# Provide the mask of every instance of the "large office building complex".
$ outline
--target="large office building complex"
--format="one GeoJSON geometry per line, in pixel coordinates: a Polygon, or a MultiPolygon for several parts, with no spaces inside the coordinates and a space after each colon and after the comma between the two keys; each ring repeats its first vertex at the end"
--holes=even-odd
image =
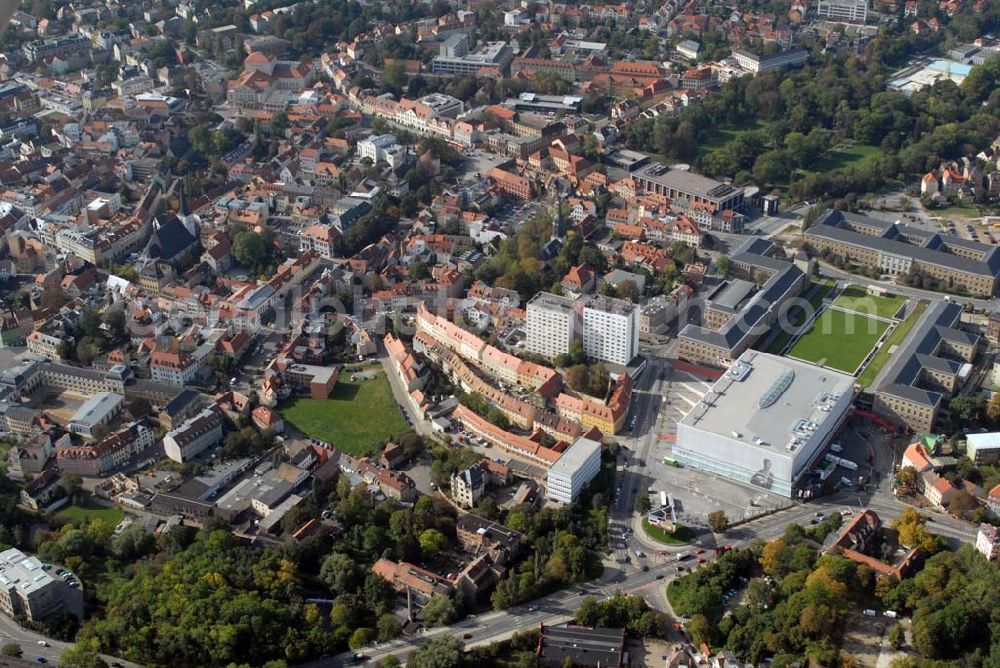
{"type": "Polygon", "coordinates": [[[567,352],[572,341],[577,337],[580,326],[578,321],[579,317],[574,299],[543,292],[538,294],[527,304],[526,315],[526,347],[529,352],[551,358],[567,352]]]}
{"type": "Polygon", "coordinates": [[[673,456],[679,463],[710,472],[787,497],[793,497],[797,486],[846,417],[853,400],[853,380],[851,376],[790,359],[749,350],[741,356],[679,423],[673,456]]]}
{"type": "Polygon", "coordinates": [[[978,296],[992,297],[996,292],[1000,270],[1000,249],[958,237],[836,210],[828,210],[805,233],[805,241],[815,251],[833,254],[849,262],[893,276],[906,275],[913,272],[928,276],[947,289],[964,289],[978,296]]]}
{"type": "Polygon", "coordinates": [[[863,23],[867,20],[868,4],[867,0],[817,0],[816,12],[817,16],[836,21],[856,22],[863,23]]]}
{"type": "Polygon", "coordinates": [[[972,363],[980,346],[980,336],[958,329],[963,308],[957,304],[940,301],[932,305],[901,347],[893,353],[888,367],[875,391],[873,407],[875,412],[917,432],[929,432],[933,431],[941,409],[962,386],[972,370],[972,363]]]}
{"type": "Polygon", "coordinates": [[[623,366],[627,365],[639,352],[639,307],[632,302],[599,295],[595,295],[586,301],[583,308],[582,327],[584,353],[591,359],[600,360],[623,366]]]}
{"type": "Polygon", "coordinates": [[[549,469],[547,476],[547,496],[550,500],[562,503],[574,503],[583,488],[596,476],[600,469],[601,451],[601,443],[582,437],[575,441],[549,469]]]}
{"type": "Polygon", "coordinates": [[[685,170],[671,169],[661,163],[652,163],[633,173],[632,177],[644,191],[668,197],[673,200],[681,200],[710,207],[713,213],[728,210],[740,211],[744,204],[744,189],[720,182],[685,170]]]}
{"type": "Polygon", "coordinates": [[[482,45],[474,51],[470,51],[470,45],[469,36],[465,34],[453,34],[441,45],[439,55],[432,60],[432,71],[436,74],[474,75],[484,68],[493,68],[505,76],[510,73],[510,66],[513,61],[513,50],[505,42],[489,42],[482,45]]]}
{"type": "Polygon", "coordinates": [[[768,332],[787,306],[789,300],[801,294],[809,284],[809,266],[788,261],[771,256],[777,249],[773,243],[760,239],[749,239],[731,255],[731,280],[724,282],[711,293],[702,310],[702,324],[686,324],[678,336],[678,357],[686,361],[713,366],[726,367],[768,332]]]}

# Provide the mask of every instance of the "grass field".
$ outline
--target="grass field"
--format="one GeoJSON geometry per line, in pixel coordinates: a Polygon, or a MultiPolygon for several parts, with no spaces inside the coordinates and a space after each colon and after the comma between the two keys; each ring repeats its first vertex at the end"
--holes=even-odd
{"type": "Polygon", "coordinates": [[[884,318],[893,318],[907,300],[903,295],[895,295],[887,297],[870,295],[862,286],[849,286],[833,301],[836,305],[848,310],[884,318]]]}
{"type": "Polygon", "coordinates": [[[102,519],[113,527],[117,525],[124,518],[125,514],[121,509],[88,504],[83,506],[76,505],[67,507],[57,512],[56,515],[73,520],[80,520],[85,522],[95,519],[102,519]]]}
{"type": "Polygon", "coordinates": [[[909,332],[920,319],[927,306],[927,301],[919,301],[910,314],[902,323],[898,324],[876,355],[858,378],[858,383],[863,386],[867,386],[873,383],[879,371],[888,361],[892,347],[901,343],[909,332]]]}
{"type": "Polygon", "coordinates": [[[850,374],[854,372],[889,326],[886,322],[865,316],[845,312],[841,310],[829,308],[820,315],[809,331],[798,340],[789,353],[793,357],[809,361],[850,374]]]}
{"type": "Polygon", "coordinates": [[[678,526],[675,532],[672,534],[659,527],[650,525],[648,519],[643,518],[643,527],[647,535],[654,540],[658,542],[670,545],[681,545],[689,543],[694,537],[694,533],[690,528],[682,526],[678,526]]]}
{"type": "Polygon", "coordinates": [[[880,153],[879,147],[862,144],[857,144],[833,149],[816,163],[815,169],[810,171],[821,171],[826,172],[838,169],[851,168],[857,168],[880,153]]]}
{"type": "Polygon", "coordinates": [[[395,401],[387,379],[380,373],[374,379],[354,382],[343,380],[339,381],[329,399],[319,400],[303,397],[296,398],[280,407],[279,412],[287,422],[308,436],[332,443],[336,447],[354,456],[371,454],[379,443],[397,436],[407,430],[408,426],[395,401]]]}
{"type": "Polygon", "coordinates": [[[764,128],[765,124],[755,119],[749,122],[737,124],[726,124],[716,127],[712,132],[699,146],[699,150],[703,155],[722,148],[729,142],[748,132],[755,130],[764,128]]]}
{"type": "MultiPolygon", "coordinates": [[[[826,279],[821,282],[813,280],[813,290],[808,301],[815,311],[819,308],[827,294],[831,291],[835,284],[832,279],[826,279]]],[[[782,330],[772,341],[766,352],[778,355],[792,337],[793,332],[782,330]]],[[[808,313],[802,308],[797,308],[788,314],[788,323],[797,329],[804,323],[808,313]]]]}

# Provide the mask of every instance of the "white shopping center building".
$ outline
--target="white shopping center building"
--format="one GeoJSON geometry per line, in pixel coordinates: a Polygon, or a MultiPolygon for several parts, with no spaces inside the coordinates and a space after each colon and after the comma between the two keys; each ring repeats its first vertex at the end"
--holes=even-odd
{"type": "Polygon", "coordinates": [[[792,497],[796,486],[820,455],[847,416],[853,400],[853,378],[845,374],[798,361],[754,351],[744,352],[679,423],[673,454],[676,462],[707,471],[787,497],[792,497]]]}

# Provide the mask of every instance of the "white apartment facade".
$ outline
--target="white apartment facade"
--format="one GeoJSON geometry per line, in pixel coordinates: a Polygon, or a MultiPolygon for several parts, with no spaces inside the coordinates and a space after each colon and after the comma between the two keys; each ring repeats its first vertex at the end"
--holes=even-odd
{"type": "Polygon", "coordinates": [[[551,358],[568,352],[570,344],[576,337],[579,330],[577,305],[576,300],[549,293],[540,292],[528,303],[526,313],[526,349],[530,352],[551,358]]]}
{"type": "Polygon", "coordinates": [[[640,310],[638,306],[628,301],[604,296],[592,296],[583,307],[583,324],[582,328],[584,353],[590,358],[625,366],[639,353],[640,310]]]}
{"type": "Polygon", "coordinates": [[[601,451],[601,444],[596,441],[581,437],[571,445],[548,471],[546,494],[549,500],[561,503],[573,503],[578,497],[583,488],[596,476],[600,469],[601,451]]]}
{"type": "Polygon", "coordinates": [[[843,21],[864,23],[867,19],[868,7],[867,0],[817,0],[817,7],[816,12],[818,16],[836,21],[843,21]]]}

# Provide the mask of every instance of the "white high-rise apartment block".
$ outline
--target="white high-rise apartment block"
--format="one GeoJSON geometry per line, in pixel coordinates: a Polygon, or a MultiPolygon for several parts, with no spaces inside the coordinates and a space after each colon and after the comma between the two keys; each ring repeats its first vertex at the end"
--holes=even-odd
{"type": "Polygon", "coordinates": [[[527,304],[526,323],[527,334],[525,346],[529,352],[551,358],[568,352],[570,344],[578,334],[578,316],[575,300],[550,293],[540,292],[527,304]]]}
{"type": "Polygon", "coordinates": [[[631,302],[599,295],[590,298],[585,304],[583,310],[583,349],[588,358],[602,360],[625,367],[639,352],[639,307],[631,302]]]}
{"type": "Polygon", "coordinates": [[[592,480],[600,470],[601,446],[599,442],[581,437],[574,442],[548,471],[546,493],[549,500],[561,503],[574,503],[584,486],[592,480]]]}
{"type": "Polygon", "coordinates": [[[868,4],[867,0],[817,0],[817,7],[816,12],[818,16],[836,21],[843,21],[863,23],[867,20],[868,4]]]}

